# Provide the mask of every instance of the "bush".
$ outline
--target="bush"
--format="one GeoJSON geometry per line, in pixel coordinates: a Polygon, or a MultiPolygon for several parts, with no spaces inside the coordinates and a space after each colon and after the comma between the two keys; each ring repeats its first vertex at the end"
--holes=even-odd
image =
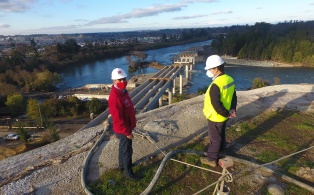
{"type": "Polygon", "coordinates": [[[195,97],[197,96],[194,94],[182,94],[180,95],[175,95],[172,99],[172,103],[181,102],[181,101],[195,97]]]}
{"type": "Polygon", "coordinates": [[[270,86],[270,83],[266,80],[260,79],[262,78],[256,77],[258,78],[254,78],[253,82],[252,89],[254,89],[261,88],[266,86],[270,86]]]}
{"type": "Polygon", "coordinates": [[[19,128],[17,132],[19,136],[21,141],[25,143],[27,142],[27,141],[30,137],[30,136],[26,130],[22,127],[19,127],[19,128]]]}
{"type": "Polygon", "coordinates": [[[45,143],[51,143],[59,140],[60,139],[60,135],[59,137],[57,130],[53,127],[49,127],[51,128],[46,129],[44,133],[42,135],[43,139],[42,142],[45,143]]]}
{"type": "Polygon", "coordinates": [[[10,111],[13,116],[17,116],[25,113],[27,104],[24,98],[21,94],[17,93],[12,95],[7,96],[7,101],[5,103],[7,107],[8,107],[10,111]]]}
{"type": "Polygon", "coordinates": [[[88,101],[86,105],[90,113],[98,114],[105,110],[106,108],[106,107],[100,100],[96,98],[93,98],[89,101],[88,101]]]}

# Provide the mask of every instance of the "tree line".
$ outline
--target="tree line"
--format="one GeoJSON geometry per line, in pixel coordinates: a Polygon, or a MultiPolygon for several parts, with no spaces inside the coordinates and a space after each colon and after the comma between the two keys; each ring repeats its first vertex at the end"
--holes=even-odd
{"type": "Polygon", "coordinates": [[[211,46],[212,46],[213,51],[221,55],[228,55],[236,57],[240,59],[269,60],[306,66],[314,66],[314,21],[309,21],[305,22],[301,21],[292,21],[275,24],[275,25],[263,22],[250,26],[247,25],[243,26],[230,27],[228,34],[221,34],[214,39],[211,46]]]}
{"type": "Polygon", "coordinates": [[[29,119],[35,120],[36,124],[40,126],[48,126],[51,121],[50,119],[59,117],[66,118],[76,117],[93,113],[96,115],[104,111],[107,107],[107,102],[103,102],[96,98],[91,98],[93,99],[87,101],[83,101],[74,96],[71,96],[60,99],[53,97],[45,100],[41,102],[33,98],[28,98],[18,93],[14,93],[16,94],[8,95],[5,104],[11,114],[12,117],[14,117],[26,114],[29,119]]]}

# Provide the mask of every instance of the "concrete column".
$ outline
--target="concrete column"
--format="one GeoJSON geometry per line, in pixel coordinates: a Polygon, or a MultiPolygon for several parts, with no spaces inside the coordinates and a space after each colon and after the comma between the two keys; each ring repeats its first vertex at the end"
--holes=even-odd
{"type": "Polygon", "coordinates": [[[159,100],[159,107],[162,107],[163,106],[162,101],[162,97],[160,97],[159,100]]]}
{"type": "MultiPolygon", "coordinates": [[[[162,107],[163,106],[162,99],[162,95],[159,99],[159,107],[162,107]]],[[[159,91],[161,90],[160,88],[159,91]]]]}
{"type": "Polygon", "coordinates": [[[170,88],[168,91],[168,104],[170,105],[172,101],[172,92],[170,88]]]}
{"type": "Polygon", "coordinates": [[[189,65],[185,65],[186,78],[189,78],[189,65]]]}
{"type": "Polygon", "coordinates": [[[174,95],[175,93],[175,89],[176,81],[175,83],[176,78],[174,78],[173,80],[173,84],[172,91],[174,95]]]}
{"type": "Polygon", "coordinates": [[[182,95],[183,85],[183,81],[182,74],[180,74],[180,95],[182,95]]]}

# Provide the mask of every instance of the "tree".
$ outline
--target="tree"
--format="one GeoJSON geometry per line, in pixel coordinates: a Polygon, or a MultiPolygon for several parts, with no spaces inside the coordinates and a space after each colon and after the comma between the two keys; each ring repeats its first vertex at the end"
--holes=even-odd
{"type": "Polygon", "coordinates": [[[83,104],[84,104],[81,100],[74,96],[72,96],[67,99],[67,102],[70,108],[69,111],[70,112],[72,116],[77,116],[82,112],[83,112],[85,108],[83,104]]]}
{"type": "Polygon", "coordinates": [[[167,42],[168,41],[167,37],[165,33],[163,33],[162,37],[162,41],[167,42]]]}
{"type": "Polygon", "coordinates": [[[16,94],[10,95],[7,97],[7,101],[5,103],[8,107],[13,116],[18,116],[20,114],[24,114],[26,110],[26,103],[23,96],[21,94],[17,93],[16,94]]]}
{"type": "Polygon", "coordinates": [[[100,113],[100,112],[104,106],[102,102],[98,99],[96,98],[92,98],[91,101],[88,102],[87,105],[88,108],[90,113],[100,113]]]}
{"type": "Polygon", "coordinates": [[[25,58],[23,54],[17,50],[12,50],[14,51],[11,51],[9,55],[10,55],[10,62],[12,66],[15,66],[24,64],[25,60],[25,58]]]}
{"type": "Polygon", "coordinates": [[[34,82],[34,86],[35,90],[53,91],[55,90],[57,85],[62,82],[62,79],[60,75],[56,73],[53,73],[47,70],[46,70],[42,72],[37,72],[36,75],[36,79],[34,82]]]}
{"type": "Polygon", "coordinates": [[[18,92],[17,86],[16,88],[14,85],[6,83],[0,82],[0,87],[1,91],[0,94],[5,95],[11,95],[18,92]]]}
{"type": "Polygon", "coordinates": [[[42,107],[41,111],[43,116],[48,118],[56,117],[57,116],[59,112],[57,111],[61,109],[61,107],[57,99],[55,98],[51,98],[46,100],[42,103],[41,107],[42,107]]]}
{"type": "Polygon", "coordinates": [[[32,119],[38,119],[40,117],[39,102],[36,100],[31,98],[31,100],[30,98],[27,102],[27,111],[26,115],[32,119]]]}
{"type": "Polygon", "coordinates": [[[64,44],[62,44],[58,43],[57,46],[57,51],[60,53],[67,53],[74,54],[79,52],[80,48],[80,47],[74,39],[70,39],[66,40],[64,44]]]}
{"type": "Polygon", "coordinates": [[[30,137],[30,136],[26,130],[22,127],[19,127],[17,132],[22,142],[23,141],[25,144],[27,141],[30,137]]]}

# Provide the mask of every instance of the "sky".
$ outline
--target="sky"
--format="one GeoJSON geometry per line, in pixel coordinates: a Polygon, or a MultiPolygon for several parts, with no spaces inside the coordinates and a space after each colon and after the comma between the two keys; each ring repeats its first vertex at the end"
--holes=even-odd
{"type": "Polygon", "coordinates": [[[265,22],[273,24],[280,22],[293,20],[304,21],[314,20],[314,0],[0,0],[0,35],[19,35],[42,34],[94,33],[95,32],[114,32],[144,30],[153,30],[175,28],[193,28],[216,27],[236,25],[253,25],[257,22],[265,22]]]}

